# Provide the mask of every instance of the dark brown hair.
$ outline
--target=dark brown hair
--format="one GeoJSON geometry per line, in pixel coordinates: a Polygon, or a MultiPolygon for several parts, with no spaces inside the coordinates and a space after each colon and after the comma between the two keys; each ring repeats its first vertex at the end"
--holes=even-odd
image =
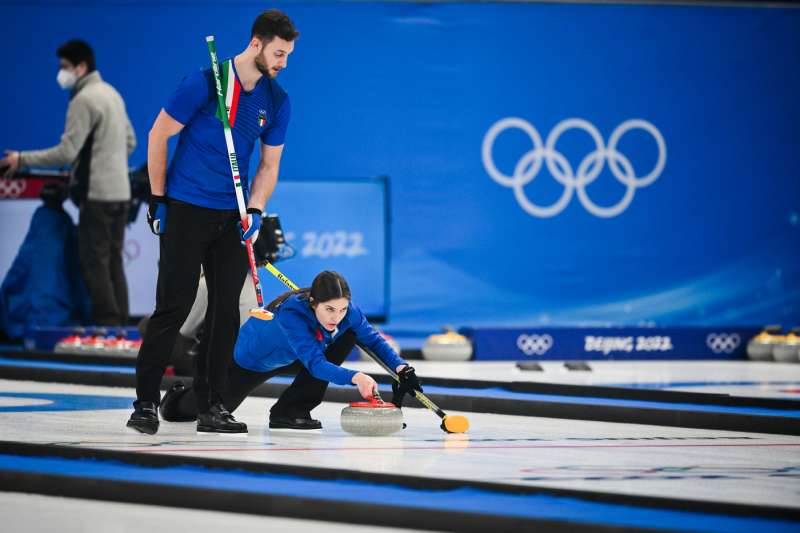
{"type": "Polygon", "coordinates": [[[323,271],[315,277],[310,287],[284,293],[268,304],[267,309],[273,311],[279,306],[288,298],[297,294],[304,295],[308,298],[310,306],[313,308],[319,303],[339,298],[345,298],[351,301],[351,292],[348,284],[342,275],[337,272],[331,271],[323,271]]]}
{"type": "Polygon", "coordinates": [[[252,26],[251,34],[251,38],[257,37],[265,44],[269,43],[276,36],[286,41],[293,41],[298,38],[299,33],[287,15],[276,9],[271,9],[263,12],[256,18],[252,26]]]}

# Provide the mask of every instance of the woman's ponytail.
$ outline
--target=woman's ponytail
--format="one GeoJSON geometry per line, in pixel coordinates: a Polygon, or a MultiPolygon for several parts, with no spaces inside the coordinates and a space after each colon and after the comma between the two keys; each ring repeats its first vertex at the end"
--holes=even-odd
{"type": "Polygon", "coordinates": [[[303,288],[296,290],[288,291],[280,295],[267,305],[267,310],[273,312],[287,299],[292,296],[297,294],[304,295],[308,296],[311,292],[311,288],[303,288]]]}

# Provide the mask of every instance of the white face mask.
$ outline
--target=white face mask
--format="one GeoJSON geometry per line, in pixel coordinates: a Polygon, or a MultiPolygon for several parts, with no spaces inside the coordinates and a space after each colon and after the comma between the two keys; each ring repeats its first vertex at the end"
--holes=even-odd
{"type": "Polygon", "coordinates": [[[61,68],[58,73],[56,80],[60,87],[64,90],[71,90],[75,85],[77,80],[77,76],[74,71],[61,68]]]}

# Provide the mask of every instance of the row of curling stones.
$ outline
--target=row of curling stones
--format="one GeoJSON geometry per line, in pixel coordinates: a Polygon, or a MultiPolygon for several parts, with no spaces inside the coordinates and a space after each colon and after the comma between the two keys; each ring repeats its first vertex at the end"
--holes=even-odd
{"type": "Polygon", "coordinates": [[[112,337],[105,328],[97,328],[87,336],[85,328],[76,328],[71,335],[60,340],[54,347],[54,352],[61,354],[117,355],[125,355],[136,356],[143,341],[127,339],[125,331],[119,331],[112,337]]]}
{"type": "Polygon", "coordinates": [[[748,342],[747,349],[748,358],[755,361],[772,361],[796,363],[800,361],[800,327],[793,328],[789,333],[784,335],[780,326],[776,325],[766,326],[762,332],[761,332],[748,342]]]}
{"type": "Polygon", "coordinates": [[[458,333],[450,327],[446,327],[444,333],[430,335],[426,340],[421,349],[423,358],[427,360],[438,361],[468,361],[472,358],[473,347],[468,338],[458,333]]]}
{"type": "Polygon", "coordinates": [[[375,391],[374,397],[369,401],[352,402],[341,411],[341,426],[344,431],[358,436],[385,436],[390,435],[405,428],[402,411],[392,403],[383,401],[378,391],[375,391]]]}

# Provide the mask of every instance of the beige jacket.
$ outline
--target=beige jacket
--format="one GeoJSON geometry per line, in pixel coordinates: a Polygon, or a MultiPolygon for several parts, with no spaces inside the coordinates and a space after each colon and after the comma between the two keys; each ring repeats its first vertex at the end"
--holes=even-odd
{"type": "Polygon", "coordinates": [[[130,201],[130,187],[128,171],[128,158],[136,146],[135,134],[121,96],[112,86],[102,80],[99,72],[95,71],[77,80],[67,112],[65,128],[59,145],[42,150],[20,152],[20,167],[61,167],[72,165],[73,179],[88,185],[88,199],[99,201],[130,201]]]}

